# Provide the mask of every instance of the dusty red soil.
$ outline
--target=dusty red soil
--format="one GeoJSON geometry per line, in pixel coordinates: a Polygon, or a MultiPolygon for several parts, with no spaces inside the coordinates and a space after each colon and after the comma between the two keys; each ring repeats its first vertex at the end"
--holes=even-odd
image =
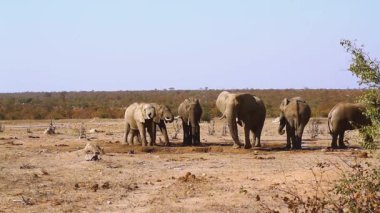
{"type": "MultiPolygon", "coordinates": [[[[267,119],[262,136],[262,148],[249,150],[233,149],[230,136],[221,136],[222,123],[217,121],[214,135],[207,135],[208,125],[204,122],[201,126],[203,146],[199,147],[181,147],[181,139],[172,139],[173,146],[169,147],[158,146],[151,148],[121,145],[123,124],[122,120],[109,120],[93,119],[91,120],[60,120],[56,122],[58,135],[43,135],[44,126],[50,121],[3,121],[6,129],[0,135],[0,212],[218,212],[259,212],[273,210],[287,211],[287,207],[280,197],[287,192],[295,192],[304,196],[314,194],[316,185],[327,191],[340,176],[341,172],[347,170],[351,164],[369,161],[378,164],[374,153],[366,155],[363,150],[357,149],[355,142],[355,132],[349,133],[350,149],[333,151],[326,149],[331,141],[326,131],[325,119],[320,126],[322,133],[312,140],[306,131],[302,151],[290,151],[283,149],[285,145],[285,136],[279,136],[271,119],[267,119]],[[100,161],[86,161],[83,149],[88,141],[96,142],[105,152],[100,161]],[[79,128],[82,121],[88,131],[94,127],[102,132],[87,133],[87,139],[78,139],[79,128]],[[32,132],[27,134],[26,128],[30,128],[32,132]]],[[[169,123],[169,134],[173,135],[173,125],[169,123]]]]}

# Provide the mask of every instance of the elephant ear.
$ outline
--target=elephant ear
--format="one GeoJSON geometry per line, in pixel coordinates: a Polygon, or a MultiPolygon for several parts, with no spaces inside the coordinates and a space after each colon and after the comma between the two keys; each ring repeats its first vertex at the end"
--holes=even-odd
{"type": "Polygon", "coordinates": [[[134,113],[134,117],[136,121],[141,123],[145,123],[145,116],[144,105],[142,104],[140,105],[136,108],[134,113]]]}
{"type": "Polygon", "coordinates": [[[161,105],[157,105],[155,108],[156,115],[154,116],[153,121],[155,123],[160,123],[160,120],[163,118],[161,117],[163,114],[163,106],[161,105]]]}
{"type": "Polygon", "coordinates": [[[284,111],[286,107],[289,103],[289,99],[288,98],[284,98],[282,102],[281,103],[280,107],[281,111],[284,111]]]}

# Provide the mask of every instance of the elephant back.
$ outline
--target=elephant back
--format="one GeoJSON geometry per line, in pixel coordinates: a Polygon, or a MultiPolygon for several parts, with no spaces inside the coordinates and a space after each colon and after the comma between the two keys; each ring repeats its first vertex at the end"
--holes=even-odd
{"type": "Polygon", "coordinates": [[[370,122],[370,121],[364,114],[365,110],[365,106],[363,104],[345,103],[339,103],[330,111],[329,116],[329,118],[335,120],[335,121],[340,120],[354,121],[359,124],[363,125],[371,123],[370,122]]]}
{"type": "Polygon", "coordinates": [[[243,93],[245,94],[240,94],[236,95],[236,99],[239,105],[244,106],[249,106],[250,108],[256,112],[260,112],[260,114],[266,113],[266,111],[264,103],[261,99],[256,96],[249,94],[243,93]]]}

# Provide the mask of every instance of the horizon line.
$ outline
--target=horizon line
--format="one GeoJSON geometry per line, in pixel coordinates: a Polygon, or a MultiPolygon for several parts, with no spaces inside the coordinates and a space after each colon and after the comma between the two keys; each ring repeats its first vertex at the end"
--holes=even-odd
{"type": "Polygon", "coordinates": [[[177,89],[173,87],[168,87],[170,88],[158,89],[150,89],[128,90],[64,90],[42,91],[26,91],[4,92],[0,92],[0,94],[12,94],[33,93],[60,93],[65,92],[69,93],[90,92],[151,92],[156,91],[165,92],[186,91],[229,91],[250,90],[364,90],[367,88],[359,88],[361,87],[353,88],[307,88],[309,87],[301,88],[227,88],[229,89],[223,88],[209,88],[207,87],[195,89],[177,89]]]}

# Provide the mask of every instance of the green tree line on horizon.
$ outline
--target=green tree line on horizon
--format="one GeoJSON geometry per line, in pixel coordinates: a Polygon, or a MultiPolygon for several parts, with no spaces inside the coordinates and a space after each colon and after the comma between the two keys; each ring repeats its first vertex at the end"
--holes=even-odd
{"type": "MultiPolygon", "coordinates": [[[[221,90],[154,90],[152,91],[130,91],[98,92],[94,91],[86,92],[36,92],[14,93],[6,93],[0,94],[0,120],[7,120],[34,119],[85,119],[97,117],[102,118],[123,118],[126,107],[134,102],[154,102],[168,105],[176,115],[179,104],[185,99],[189,97],[195,97],[200,99],[203,110],[202,120],[207,121],[220,115],[215,105],[215,101],[221,90]]],[[[279,114],[279,106],[284,97],[289,98],[299,96],[306,100],[312,109],[312,117],[327,117],[330,110],[337,102],[354,102],[365,91],[358,89],[268,89],[263,90],[253,89],[243,89],[241,90],[228,90],[239,93],[246,92],[260,97],[265,103],[267,110],[267,117],[277,117],[279,114]]]]}

